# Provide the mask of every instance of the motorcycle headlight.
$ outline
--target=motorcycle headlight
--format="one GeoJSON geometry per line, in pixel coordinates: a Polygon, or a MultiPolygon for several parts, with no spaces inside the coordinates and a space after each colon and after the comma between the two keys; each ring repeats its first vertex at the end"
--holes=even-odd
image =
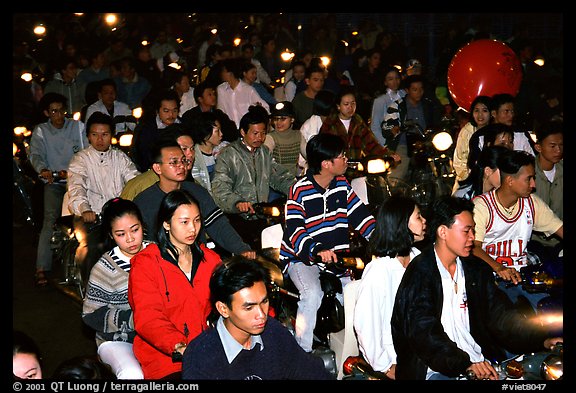
{"type": "Polygon", "coordinates": [[[452,136],[447,132],[443,131],[434,135],[432,142],[435,148],[439,151],[444,151],[448,149],[452,146],[453,142],[452,136]]]}
{"type": "Polygon", "coordinates": [[[120,136],[119,143],[120,146],[127,147],[132,145],[133,134],[129,133],[125,133],[120,136]]]}
{"type": "Polygon", "coordinates": [[[545,359],[543,363],[541,372],[545,380],[557,380],[562,379],[563,375],[563,360],[561,356],[555,355],[551,355],[545,359]]]}

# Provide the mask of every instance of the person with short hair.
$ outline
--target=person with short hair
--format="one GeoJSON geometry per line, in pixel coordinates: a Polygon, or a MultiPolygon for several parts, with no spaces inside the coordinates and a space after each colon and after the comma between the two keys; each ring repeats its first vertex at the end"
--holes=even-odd
{"type": "Polygon", "coordinates": [[[518,150],[509,150],[501,155],[498,160],[498,167],[500,171],[500,187],[474,198],[475,242],[473,253],[491,267],[500,287],[504,290],[513,302],[517,302],[519,296],[524,296],[536,311],[538,301],[544,297],[546,293],[530,293],[522,287],[520,269],[528,264],[527,246],[534,230],[548,235],[556,235],[563,240],[563,222],[541,198],[533,192],[535,187],[535,157],[526,152],[518,150]]]}
{"type": "Polygon", "coordinates": [[[427,224],[429,237],[432,242],[407,266],[397,291],[391,320],[393,345],[397,355],[396,380],[457,380],[470,372],[478,379],[496,380],[500,377],[493,364],[509,358],[505,350],[520,353],[534,352],[543,350],[563,341],[563,337],[554,337],[543,325],[527,323],[524,315],[515,308],[508,297],[496,286],[491,269],[473,254],[474,244],[474,205],[472,201],[445,195],[434,200],[427,224]]]}
{"type": "Polygon", "coordinates": [[[182,360],[182,378],[186,380],[326,380],[333,379],[332,375],[327,371],[322,360],[314,355],[305,353],[295,340],[288,329],[277,320],[269,316],[270,301],[268,287],[270,280],[270,272],[258,262],[239,256],[235,256],[226,260],[217,267],[210,278],[210,287],[211,301],[219,316],[214,327],[203,332],[188,344],[182,360]]]}
{"type": "MultiPolygon", "coordinates": [[[[330,264],[337,261],[337,251],[345,251],[350,249],[349,226],[360,233],[365,239],[370,239],[375,227],[375,219],[369,212],[367,207],[358,197],[344,175],[347,167],[346,145],[339,136],[321,133],[311,138],[307,145],[308,169],[304,177],[295,182],[290,188],[286,205],[286,218],[280,250],[280,260],[285,266],[285,270],[299,291],[299,297],[295,327],[295,337],[300,346],[309,353],[313,350],[313,339],[317,316],[324,294],[321,287],[320,274],[330,264]]],[[[342,277],[343,285],[349,281],[349,277],[342,277]]]]}
{"type": "Polygon", "coordinates": [[[48,282],[47,274],[52,270],[53,254],[51,243],[54,223],[62,213],[62,206],[67,187],[68,167],[74,154],[89,146],[85,130],[84,123],[65,117],[67,98],[58,93],[46,93],[42,98],[39,106],[47,120],[35,126],[31,137],[29,158],[32,166],[44,184],[43,189],[43,220],[38,241],[36,261],[35,280],[35,285],[41,287],[46,286],[48,282]],[[59,180],[54,178],[53,173],[58,173],[59,180]]]}

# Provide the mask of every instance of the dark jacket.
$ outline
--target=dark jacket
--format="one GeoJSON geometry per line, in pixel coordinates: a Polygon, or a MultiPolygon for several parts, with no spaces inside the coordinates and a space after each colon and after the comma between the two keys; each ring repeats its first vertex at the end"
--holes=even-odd
{"type": "MultiPolygon", "coordinates": [[[[398,289],[391,322],[393,341],[397,356],[396,378],[407,380],[425,380],[428,367],[449,377],[456,377],[464,373],[471,364],[468,354],[459,348],[446,334],[441,323],[443,296],[440,272],[437,267],[433,245],[424,249],[422,253],[409,264],[398,289]]],[[[543,350],[543,343],[549,333],[542,328],[528,323],[514,308],[508,297],[497,287],[492,270],[486,263],[474,256],[461,258],[466,280],[466,291],[469,313],[471,334],[482,349],[482,353],[487,360],[501,361],[506,358],[504,348],[513,353],[522,353],[543,350]]]]}

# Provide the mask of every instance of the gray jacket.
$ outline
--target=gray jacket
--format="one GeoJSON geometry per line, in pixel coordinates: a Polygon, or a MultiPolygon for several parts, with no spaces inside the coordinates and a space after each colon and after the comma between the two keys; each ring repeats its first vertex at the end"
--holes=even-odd
{"type": "Polygon", "coordinates": [[[214,179],[212,181],[212,194],[216,202],[225,213],[240,213],[235,205],[241,201],[255,203],[268,201],[269,192],[271,188],[278,192],[288,195],[289,188],[297,180],[287,169],[273,160],[271,152],[264,145],[251,152],[240,139],[231,143],[220,152],[216,162],[214,179]]]}

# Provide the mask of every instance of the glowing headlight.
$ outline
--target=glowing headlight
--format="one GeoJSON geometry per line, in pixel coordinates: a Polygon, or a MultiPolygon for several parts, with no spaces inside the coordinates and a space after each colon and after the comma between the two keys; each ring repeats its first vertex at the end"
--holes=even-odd
{"type": "Polygon", "coordinates": [[[451,147],[453,143],[453,140],[451,135],[447,132],[443,131],[438,133],[433,137],[432,142],[435,148],[440,151],[444,151],[451,147]]]}

